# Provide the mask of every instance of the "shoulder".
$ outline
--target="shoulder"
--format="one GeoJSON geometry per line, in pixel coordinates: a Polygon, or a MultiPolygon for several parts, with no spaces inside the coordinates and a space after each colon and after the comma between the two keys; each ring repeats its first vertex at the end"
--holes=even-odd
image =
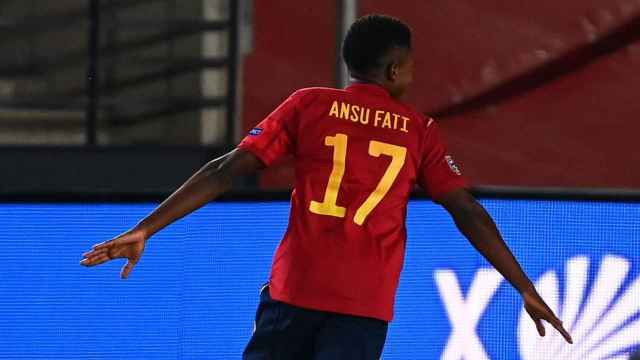
{"type": "Polygon", "coordinates": [[[326,87],[310,87],[308,88],[303,88],[296,91],[292,94],[292,96],[302,100],[303,99],[307,100],[311,99],[315,99],[330,96],[334,96],[345,93],[345,91],[341,89],[330,88],[326,87]]]}
{"type": "Polygon", "coordinates": [[[344,90],[331,88],[321,87],[311,87],[299,89],[293,92],[285,102],[292,102],[299,109],[304,109],[309,107],[321,101],[329,98],[333,98],[337,95],[344,92],[344,90]]]}
{"type": "Polygon", "coordinates": [[[415,119],[419,125],[418,128],[426,132],[431,132],[431,130],[436,130],[437,126],[435,119],[426,114],[419,111],[412,106],[408,104],[398,101],[397,104],[408,114],[410,118],[415,119]]]}

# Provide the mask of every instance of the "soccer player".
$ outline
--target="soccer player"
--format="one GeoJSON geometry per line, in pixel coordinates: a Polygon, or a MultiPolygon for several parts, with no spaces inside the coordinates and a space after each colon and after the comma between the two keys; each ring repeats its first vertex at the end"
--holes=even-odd
{"type": "Polygon", "coordinates": [[[518,291],[541,336],[545,333],[542,320],[549,322],[571,343],[571,337],[540,296],[502,239],[492,219],[469,192],[458,168],[447,153],[435,122],[400,101],[413,79],[411,30],[399,20],[382,15],[370,15],[359,19],[352,25],[343,43],[343,55],[353,81],[347,89],[311,88],[296,91],[249,133],[233,151],[208,163],[135,227],[111,240],[96,245],[84,255],[81,265],[94,266],[119,257],[128,259],[120,274],[126,279],[142,255],[147,240],[161,229],[204,205],[229,189],[236,178],[252,174],[290,154],[295,160],[296,181],[291,198],[291,212],[288,228],[274,256],[270,279],[261,291],[255,330],[243,354],[244,359],[379,359],[386,338],[388,322],[392,319],[394,301],[405,250],[405,215],[410,194],[416,183],[448,211],[459,229],[473,245],[518,291]]]}

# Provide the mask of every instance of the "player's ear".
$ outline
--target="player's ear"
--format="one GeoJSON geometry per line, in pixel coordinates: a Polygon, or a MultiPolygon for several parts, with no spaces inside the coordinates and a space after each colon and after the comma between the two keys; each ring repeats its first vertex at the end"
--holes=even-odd
{"type": "Polygon", "coordinates": [[[399,66],[396,62],[392,62],[386,67],[385,72],[385,76],[389,82],[394,82],[397,80],[399,71],[399,66]]]}

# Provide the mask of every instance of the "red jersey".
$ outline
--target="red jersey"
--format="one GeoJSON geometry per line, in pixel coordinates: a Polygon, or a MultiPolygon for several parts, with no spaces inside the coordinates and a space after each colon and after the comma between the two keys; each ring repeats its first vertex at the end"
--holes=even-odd
{"type": "Polygon", "coordinates": [[[404,257],[406,236],[405,217],[410,193],[417,182],[434,198],[466,185],[458,169],[446,152],[434,121],[393,99],[384,88],[371,84],[357,83],[345,89],[313,88],[298,90],[264,120],[239,144],[239,148],[252,152],[267,165],[287,155],[294,156],[296,179],[291,201],[291,210],[288,228],[275,254],[270,279],[270,293],[273,299],[304,308],[376,318],[388,321],[392,319],[394,301],[404,257]]]}

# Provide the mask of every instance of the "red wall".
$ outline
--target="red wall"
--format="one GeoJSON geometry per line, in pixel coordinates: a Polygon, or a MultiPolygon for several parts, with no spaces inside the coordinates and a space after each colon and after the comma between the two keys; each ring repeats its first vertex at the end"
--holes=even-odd
{"type": "Polygon", "coordinates": [[[477,183],[499,185],[608,187],[640,188],[640,151],[636,143],[640,129],[639,119],[640,115],[640,41],[635,46],[610,56],[577,72],[554,81],[527,94],[495,107],[441,121],[447,133],[452,150],[464,164],[467,175],[477,183]]]}
{"type": "MultiPolygon", "coordinates": [[[[243,126],[247,131],[272,111],[276,106],[297,89],[312,86],[334,86],[336,75],[337,1],[324,1],[304,2],[293,0],[280,0],[276,1],[255,1],[254,50],[244,61],[243,126]]],[[[266,172],[262,178],[262,185],[281,187],[292,183],[293,173],[290,167],[279,166],[266,172]]]]}
{"type": "MultiPolygon", "coordinates": [[[[625,187],[640,188],[640,171],[633,165],[640,162],[640,151],[633,146],[636,134],[640,134],[640,101],[635,100],[640,92],[640,42],[632,46],[599,59],[592,65],[579,69],[514,98],[473,112],[465,112],[452,118],[441,118],[439,122],[450,144],[451,151],[458,159],[473,184],[481,185],[599,187],[625,187]]],[[[487,91],[515,77],[531,71],[597,39],[640,15],[640,5],[637,1],[583,0],[562,1],[562,7],[554,0],[508,2],[502,0],[412,1],[392,2],[380,0],[361,0],[361,13],[384,13],[400,17],[411,25],[414,31],[418,73],[410,100],[426,113],[446,107],[487,91]]]]}
{"type": "MultiPolygon", "coordinates": [[[[640,101],[634,100],[640,92],[640,43],[596,59],[590,66],[572,69],[559,78],[547,80],[542,86],[524,91],[519,95],[477,110],[439,119],[451,149],[474,185],[622,187],[640,188],[640,170],[635,169],[640,153],[633,145],[635,134],[640,134],[640,101]]],[[[408,100],[422,111],[433,112],[465,101],[562,57],[578,48],[597,43],[598,39],[640,15],[640,3],[633,0],[566,0],[559,6],[556,0],[510,2],[501,0],[414,1],[360,0],[361,13],[385,13],[399,17],[412,25],[417,68],[416,81],[408,100]]],[[[313,2],[313,7],[289,0],[276,2],[256,1],[256,49],[245,61],[244,122],[246,130],[260,120],[291,92],[299,87],[335,85],[337,1],[313,2]]],[[[285,166],[266,175],[263,184],[288,184],[293,173],[285,166]]]]}
{"type": "Polygon", "coordinates": [[[594,34],[603,34],[640,13],[640,4],[633,0],[626,0],[618,3],[628,3],[627,7],[618,5],[610,0],[565,0],[560,7],[557,0],[540,0],[534,1],[474,0],[438,1],[406,0],[397,3],[386,0],[360,0],[361,14],[382,13],[399,17],[413,28],[417,68],[416,85],[410,100],[426,111],[431,111],[480,93],[515,76],[547,62],[591,40],[594,34]]]}

